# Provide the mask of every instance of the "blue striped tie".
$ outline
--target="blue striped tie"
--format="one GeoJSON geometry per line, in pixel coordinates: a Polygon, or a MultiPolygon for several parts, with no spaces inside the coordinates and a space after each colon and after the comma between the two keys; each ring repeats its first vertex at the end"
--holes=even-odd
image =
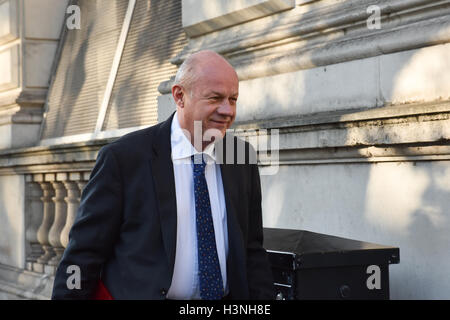
{"type": "Polygon", "coordinates": [[[199,273],[200,295],[203,300],[218,300],[222,299],[224,293],[222,276],[217,252],[213,222],[209,194],[205,174],[205,168],[206,164],[201,154],[197,154],[194,161],[194,156],[192,156],[193,164],[194,186],[196,217],[197,234],[198,256],[199,273]]]}

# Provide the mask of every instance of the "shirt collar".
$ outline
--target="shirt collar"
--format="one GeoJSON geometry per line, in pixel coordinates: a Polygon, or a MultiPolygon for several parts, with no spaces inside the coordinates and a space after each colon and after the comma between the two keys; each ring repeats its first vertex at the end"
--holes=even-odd
{"type": "Polygon", "coordinates": [[[203,153],[207,155],[205,158],[207,163],[214,162],[216,161],[215,144],[211,143],[207,146],[203,152],[197,151],[189,140],[183,132],[178,119],[178,112],[175,112],[172,122],[171,127],[171,138],[172,156],[172,160],[176,160],[187,159],[191,162],[191,156],[195,154],[203,153]]]}

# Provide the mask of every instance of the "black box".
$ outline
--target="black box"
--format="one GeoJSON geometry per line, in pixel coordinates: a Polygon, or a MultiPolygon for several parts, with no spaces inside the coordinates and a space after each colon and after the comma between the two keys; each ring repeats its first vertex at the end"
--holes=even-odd
{"type": "Polygon", "coordinates": [[[264,246],[268,253],[272,269],[278,299],[294,300],[315,299],[389,299],[389,264],[399,263],[399,248],[381,245],[338,237],[301,230],[278,229],[272,228],[264,228],[264,246]]]}

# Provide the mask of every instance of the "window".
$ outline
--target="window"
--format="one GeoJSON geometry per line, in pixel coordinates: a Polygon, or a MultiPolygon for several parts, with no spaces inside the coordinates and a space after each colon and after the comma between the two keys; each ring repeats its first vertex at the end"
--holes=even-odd
{"type": "Polygon", "coordinates": [[[128,0],[79,0],[72,3],[81,7],[81,29],[65,30],[60,56],[49,94],[41,139],[46,140],[55,138],[94,133],[100,113],[101,130],[106,131],[150,125],[157,123],[157,107],[158,85],[163,81],[167,80],[176,73],[176,67],[170,63],[170,59],[182,49],[186,42],[181,23],[181,0],[141,0],[132,2],[128,0]],[[129,8],[132,14],[123,49],[118,44],[129,8]],[[113,61],[116,54],[120,57],[117,72],[111,72],[114,68],[113,61]],[[108,102],[103,121],[100,111],[103,100],[108,102]],[[113,84],[109,95],[107,89],[108,81],[113,84]]]}

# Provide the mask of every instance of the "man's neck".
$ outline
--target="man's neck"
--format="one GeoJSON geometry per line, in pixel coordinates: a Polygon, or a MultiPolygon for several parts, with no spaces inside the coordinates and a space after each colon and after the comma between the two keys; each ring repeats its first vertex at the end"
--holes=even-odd
{"type": "Polygon", "coordinates": [[[204,141],[203,139],[202,128],[200,125],[197,129],[194,125],[192,130],[189,130],[182,116],[181,112],[177,111],[176,115],[178,120],[179,125],[182,130],[183,133],[190,142],[195,149],[195,150],[199,152],[203,152],[211,143],[214,143],[214,138],[210,141],[204,141]],[[197,135],[198,136],[200,137],[196,139],[197,135]]]}

